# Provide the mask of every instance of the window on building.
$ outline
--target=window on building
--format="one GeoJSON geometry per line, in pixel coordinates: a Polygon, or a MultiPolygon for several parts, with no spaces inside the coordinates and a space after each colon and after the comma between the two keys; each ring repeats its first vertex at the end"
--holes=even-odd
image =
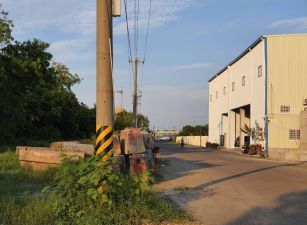
{"type": "Polygon", "coordinates": [[[289,132],[289,139],[292,140],[300,140],[300,130],[290,129],[289,132]]]}
{"type": "Polygon", "coordinates": [[[210,95],[210,102],[212,102],[212,95],[210,95]]]}
{"type": "Polygon", "coordinates": [[[235,91],[235,82],[232,82],[232,91],[235,91]]]}
{"type": "Polygon", "coordinates": [[[224,87],[223,90],[223,94],[226,95],[226,87],[224,87]]]}
{"type": "Polygon", "coordinates": [[[242,86],[245,86],[245,76],[243,76],[242,79],[242,86]]]}
{"type": "Polygon", "coordinates": [[[258,77],[261,77],[262,75],[262,65],[258,66],[258,77]]]}
{"type": "Polygon", "coordinates": [[[216,99],[218,99],[218,91],[216,91],[216,99]]]}
{"type": "Polygon", "coordinates": [[[290,106],[288,105],[281,105],[280,108],[280,112],[282,113],[286,113],[290,112],[290,106]]]}

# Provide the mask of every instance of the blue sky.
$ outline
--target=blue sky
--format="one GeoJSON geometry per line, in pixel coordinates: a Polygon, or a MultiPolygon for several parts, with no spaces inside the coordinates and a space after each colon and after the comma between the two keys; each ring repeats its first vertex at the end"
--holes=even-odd
{"type": "MultiPolygon", "coordinates": [[[[299,33],[307,33],[307,0],[235,0],[231,1],[221,0],[152,0],[153,7],[151,25],[146,61],[140,74],[139,84],[142,94],[140,112],[150,117],[152,127],[159,129],[181,128],[184,124],[205,124],[208,120],[208,79],[240,53],[262,34],[299,33]]],[[[67,65],[74,72],[79,74],[83,79],[81,85],[76,85],[73,89],[80,101],[92,106],[95,101],[95,41],[96,37],[95,30],[95,0],[0,0],[4,9],[8,11],[15,24],[14,36],[19,41],[36,38],[52,43],[49,50],[53,53],[55,60],[67,65]]],[[[127,40],[124,16],[114,19],[114,84],[116,90],[123,88],[124,92],[124,106],[128,111],[132,111],[132,77],[129,70],[127,47],[127,40]]],[[[149,0],[141,0],[140,29],[140,40],[139,51],[141,56],[143,51],[146,19],[149,0]]],[[[128,0],[129,15],[132,15],[132,0],[128,0]]],[[[116,105],[121,104],[119,95],[115,94],[116,105]]]]}

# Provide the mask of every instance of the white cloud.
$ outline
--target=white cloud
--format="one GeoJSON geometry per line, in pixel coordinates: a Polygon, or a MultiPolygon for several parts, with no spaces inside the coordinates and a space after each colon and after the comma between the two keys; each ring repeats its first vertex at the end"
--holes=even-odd
{"type": "Polygon", "coordinates": [[[182,65],[170,68],[171,69],[167,69],[170,71],[185,70],[197,69],[212,68],[212,65],[209,63],[193,63],[195,64],[183,65],[182,65]]]}
{"type": "Polygon", "coordinates": [[[82,38],[78,39],[68,40],[63,40],[51,43],[49,50],[53,55],[55,60],[63,63],[69,66],[74,64],[76,68],[76,65],[85,65],[90,62],[95,62],[95,52],[89,47],[94,44],[92,44],[91,40],[90,40],[86,38],[82,38]]]}
{"type": "Polygon", "coordinates": [[[47,0],[21,0],[15,1],[7,0],[3,0],[3,8],[9,11],[14,20],[16,27],[16,32],[21,33],[30,29],[37,30],[49,29],[53,28],[65,33],[76,33],[84,35],[93,34],[95,31],[95,20],[96,16],[95,1],[91,0],[55,0],[51,1],[47,0]]]}
{"type": "MultiPolygon", "coordinates": [[[[178,19],[177,13],[181,11],[192,4],[193,0],[152,0],[152,7],[150,25],[151,28],[159,26],[167,22],[178,19]]],[[[148,17],[149,4],[149,0],[145,1],[144,0],[140,2],[139,26],[139,29],[146,29],[147,25],[148,17]]],[[[122,15],[122,19],[115,24],[114,31],[115,34],[124,34],[126,31],[126,27],[124,6],[123,5],[122,15]]],[[[132,4],[128,4],[128,10],[129,29],[132,30],[134,29],[133,20],[134,11],[134,7],[132,4]]]]}
{"type": "MultiPolygon", "coordinates": [[[[69,33],[75,33],[83,35],[93,35],[95,32],[96,24],[96,1],[94,0],[41,0],[20,0],[16,1],[8,0],[3,0],[3,7],[8,10],[13,18],[16,25],[15,33],[22,33],[29,29],[33,29],[38,30],[54,28],[62,32],[69,33]]],[[[177,13],[190,5],[194,0],[152,0],[151,27],[157,27],[169,21],[178,19],[177,13]]],[[[148,12],[149,6],[149,0],[140,1],[139,26],[140,29],[145,29],[147,25],[148,12]]],[[[126,30],[124,8],[124,4],[122,7],[122,17],[113,20],[115,24],[114,29],[115,34],[125,34],[126,30]]],[[[128,1],[128,12],[130,24],[130,29],[133,29],[132,22],[132,16],[134,12],[133,1],[128,1]]]]}
{"type": "Polygon", "coordinates": [[[295,32],[306,32],[307,30],[307,17],[303,17],[299,18],[289,19],[283,20],[279,20],[274,22],[267,27],[269,28],[277,28],[288,29],[288,28],[295,32]]]}

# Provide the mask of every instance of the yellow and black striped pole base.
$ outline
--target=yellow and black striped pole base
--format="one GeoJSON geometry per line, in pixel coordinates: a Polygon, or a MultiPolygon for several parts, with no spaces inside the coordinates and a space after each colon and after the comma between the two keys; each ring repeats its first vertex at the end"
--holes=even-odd
{"type": "Polygon", "coordinates": [[[96,125],[96,156],[97,156],[101,157],[104,161],[109,159],[113,154],[113,127],[111,126],[104,126],[96,125]]]}

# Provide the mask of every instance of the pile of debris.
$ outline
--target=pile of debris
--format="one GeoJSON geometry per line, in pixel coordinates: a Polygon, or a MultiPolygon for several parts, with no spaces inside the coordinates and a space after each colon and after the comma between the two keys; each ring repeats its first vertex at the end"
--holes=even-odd
{"type": "MultiPolygon", "coordinates": [[[[113,141],[114,159],[115,157],[117,163],[115,169],[119,172],[123,172],[129,169],[131,174],[134,175],[145,173],[150,168],[154,168],[155,166],[160,164],[160,159],[159,148],[155,147],[151,134],[141,131],[141,129],[130,128],[122,131],[121,130],[120,137],[114,136],[113,141]]],[[[61,165],[64,159],[67,158],[74,160],[79,160],[95,154],[94,146],[89,144],[82,144],[78,142],[54,142],[48,147],[30,147],[18,146],[16,150],[20,162],[23,167],[27,167],[36,170],[41,170],[46,169],[49,167],[61,165]]]]}

